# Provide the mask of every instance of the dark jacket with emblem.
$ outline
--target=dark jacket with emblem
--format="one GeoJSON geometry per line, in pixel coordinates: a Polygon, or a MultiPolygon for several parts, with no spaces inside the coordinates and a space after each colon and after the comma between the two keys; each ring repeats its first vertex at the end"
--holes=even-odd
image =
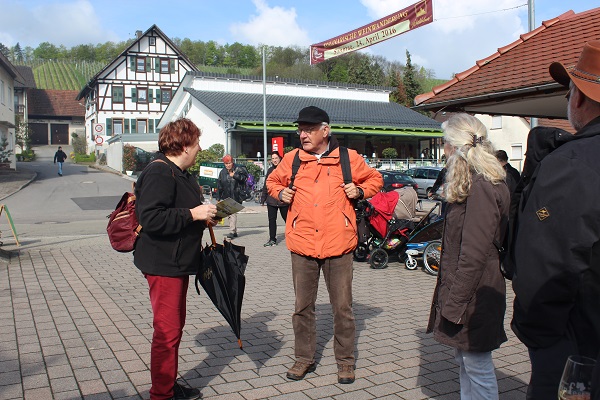
{"type": "Polygon", "coordinates": [[[136,202],[136,213],[142,229],[134,251],[134,264],[144,273],[163,276],[182,276],[195,274],[201,262],[201,240],[205,225],[205,221],[193,221],[190,209],[200,205],[200,188],[194,177],[187,172],[183,171],[162,154],[158,153],[157,158],[166,162],[152,162],[142,171],[135,186],[136,202]]]}
{"type": "Polygon", "coordinates": [[[567,336],[576,338],[580,354],[596,358],[600,349],[600,308],[597,303],[600,296],[600,200],[600,164],[597,159],[600,152],[600,116],[583,128],[568,141],[559,141],[554,149],[548,151],[535,170],[528,185],[523,191],[518,211],[518,224],[511,251],[515,264],[513,287],[515,293],[514,312],[511,326],[518,338],[530,348],[546,348],[567,336]]]}
{"type": "Polygon", "coordinates": [[[507,186],[504,182],[494,185],[479,174],[474,174],[468,198],[464,203],[448,203],[442,242],[441,266],[436,287],[427,332],[434,332],[434,338],[439,342],[461,350],[477,352],[485,352],[495,350],[507,339],[504,329],[504,316],[506,308],[506,288],[504,279],[499,268],[499,254],[494,242],[503,237],[507,225],[510,202],[510,194],[507,186]]]}

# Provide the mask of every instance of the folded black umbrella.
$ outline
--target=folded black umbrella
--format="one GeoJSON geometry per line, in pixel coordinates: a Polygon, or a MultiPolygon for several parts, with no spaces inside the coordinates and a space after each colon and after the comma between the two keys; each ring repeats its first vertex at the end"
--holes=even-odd
{"type": "Polygon", "coordinates": [[[245,269],[249,258],[245,254],[245,247],[235,245],[226,240],[222,244],[217,244],[212,227],[209,228],[212,244],[205,246],[202,252],[202,263],[197,273],[195,282],[197,292],[200,293],[198,282],[229,324],[238,339],[238,346],[242,348],[241,335],[241,312],[245,283],[245,269]]]}

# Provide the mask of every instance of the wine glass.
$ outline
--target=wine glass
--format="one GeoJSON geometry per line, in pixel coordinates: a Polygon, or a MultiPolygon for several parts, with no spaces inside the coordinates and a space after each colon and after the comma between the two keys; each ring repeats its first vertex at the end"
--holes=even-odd
{"type": "Polygon", "coordinates": [[[584,356],[570,355],[565,365],[558,392],[558,400],[591,400],[591,387],[592,373],[596,360],[584,356]]]}

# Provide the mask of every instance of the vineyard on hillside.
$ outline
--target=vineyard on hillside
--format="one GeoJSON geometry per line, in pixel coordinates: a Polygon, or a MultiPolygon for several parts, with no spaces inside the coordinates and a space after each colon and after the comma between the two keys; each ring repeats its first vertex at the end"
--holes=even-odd
{"type": "Polygon", "coordinates": [[[72,90],[81,90],[88,81],[106,65],[100,62],[75,61],[59,60],[40,60],[25,64],[32,68],[33,73],[38,90],[39,89],[72,90]]]}

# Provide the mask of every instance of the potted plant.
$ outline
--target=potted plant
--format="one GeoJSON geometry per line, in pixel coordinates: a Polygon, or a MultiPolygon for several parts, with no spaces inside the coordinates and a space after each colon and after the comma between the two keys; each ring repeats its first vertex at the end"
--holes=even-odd
{"type": "Polygon", "coordinates": [[[133,146],[128,144],[123,146],[123,168],[127,175],[132,175],[135,169],[137,164],[136,153],[136,148],[133,146]]]}

